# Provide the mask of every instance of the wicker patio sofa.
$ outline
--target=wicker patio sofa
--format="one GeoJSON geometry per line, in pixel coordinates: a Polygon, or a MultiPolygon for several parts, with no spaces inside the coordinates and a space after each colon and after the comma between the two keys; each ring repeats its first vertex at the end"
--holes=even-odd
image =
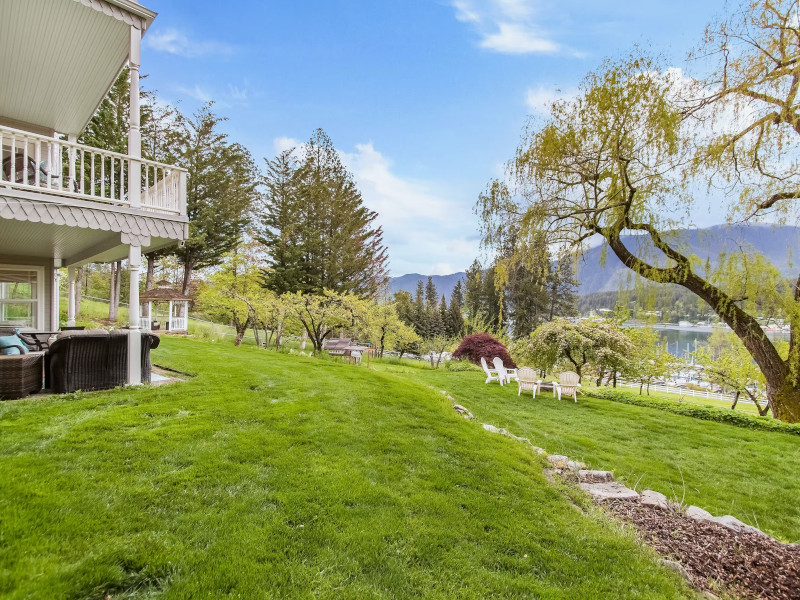
{"type": "MultiPolygon", "coordinates": [[[[97,390],[114,388],[125,384],[127,380],[128,330],[118,330],[110,331],[94,329],[79,331],[66,331],[59,333],[55,341],[51,344],[46,356],[47,386],[57,393],[70,393],[79,390],[97,390]]],[[[141,366],[143,382],[150,382],[152,368],[150,358],[150,350],[157,347],[160,341],[157,335],[146,332],[142,332],[141,366]]]]}

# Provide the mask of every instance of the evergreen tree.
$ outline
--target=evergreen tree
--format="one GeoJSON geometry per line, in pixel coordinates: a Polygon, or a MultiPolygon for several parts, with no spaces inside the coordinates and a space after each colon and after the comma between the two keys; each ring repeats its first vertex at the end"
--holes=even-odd
{"type": "Polygon", "coordinates": [[[265,190],[259,206],[258,239],[267,248],[269,255],[267,261],[268,267],[264,272],[265,287],[279,294],[302,290],[303,276],[302,264],[304,256],[300,225],[298,221],[298,212],[302,210],[302,203],[298,201],[293,181],[297,166],[291,149],[278,154],[273,160],[266,160],[266,172],[263,178],[265,190]]]}
{"type": "Polygon", "coordinates": [[[408,291],[400,290],[394,294],[394,301],[397,314],[401,321],[413,328],[414,327],[413,314],[413,305],[411,295],[408,291]]]}
{"type": "Polygon", "coordinates": [[[182,118],[181,123],[184,133],[184,139],[181,151],[181,162],[188,170],[187,193],[187,211],[189,218],[189,236],[184,247],[175,252],[184,269],[182,290],[184,294],[188,293],[192,273],[196,269],[219,264],[223,256],[237,246],[248,220],[251,207],[256,198],[257,170],[248,151],[239,144],[229,142],[226,134],[220,132],[220,124],[225,120],[212,112],[212,103],[208,103],[195,114],[193,119],[182,118]]]}
{"type": "Polygon", "coordinates": [[[577,313],[577,297],[576,293],[577,283],[575,278],[574,269],[569,256],[564,256],[559,258],[548,274],[547,285],[549,304],[549,310],[548,321],[557,316],[571,316],[577,313]]]}
{"type": "Polygon", "coordinates": [[[495,282],[495,267],[491,267],[485,274],[483,278],[483,287],[481,295],[481,309],[479,314],[483,315],[487,323],[492,326],[503,327],[506,315],[503,314],[503,306],[502,308],[503,297],[502,293],[497,289],[495,282]]]}
{"type": "Polygon", "coordinates": [[[425,289],[425,295],[426,305],[429,311],[431,312],[437,308],[438,298],[438,293],[435,285],[433,281],[432,276],[428,276],[427,283],[425,289]]]}
{"type": "Polygon", "coordinates": [[[464,323],[463,314],[464,296],[462,283],[459,279],[451,295],[450,304],[447,310],[447,315],[445,320],[446,324],[446,329],[448,337],[457,337],[462,335],[464,323]]]}
{"type": "Polygon", "coordinates": [[[483,299],[483,271],[481,263],[476,258],[471,266],[467,269],[465,279],[465,296],[464,305],[469,319],[474,319],[482,313],[483,299]]]}
{"type": "Polygon", "coordinates": [[[417,288],[413,306],[412,319],[413,325],[416,332],[423,340],[429,336],[429,325],[428,312],[425,304],[424,289],[421,279],[417,284],[417,288]]]}
{"type": "Polygon", "coordinates": [[[382,228],[374,226],[377,214],[364,206],[351,174],[344,168],[331,139],[319,128],[302,150],[302,155],[295,165],[291,158],[293,150],[268,162],[267,187],[262,208],[257,217],[260,224],[262,238],[270,250],[273,275],[266,274],[266,284],[276,289],[318,294],[327,289],[342,293],[353,293],[361,297],[376,298],[387,282],[387,250],[383,243],[382,228]]]}

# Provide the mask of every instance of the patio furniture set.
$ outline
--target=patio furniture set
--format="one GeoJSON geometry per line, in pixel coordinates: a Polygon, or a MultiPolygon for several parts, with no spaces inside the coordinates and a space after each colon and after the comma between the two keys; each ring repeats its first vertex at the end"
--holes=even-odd
{"type": "MultiPolygon", "coordinates": [[[[128,330],[123,329],[108,331],[100,329],[83,330],[72,328],[58,332],[21,331],[14,328],[0,328],[0,400],[16,399],[47,389],[55,393],[69,393],[81,390],[96,390],[109,389],[127,384],[128,352],[128,330]]],[[[150,350],[157,347],[160,340],[155,334],[143,333],[141,337],[141,369],[143,382],[151,382],[151,371],[150,350]]]]}
{"type": "Polygon", "coordinates": [[[522,391],[532,391],[533,398],[542,391],[550,391],[561,400],[562,395],[571,396],[577,403],[577,390],[581,387],[580,378],[575,372],[569,371],[560,374],[558,381],[547,382],[536,378],[536,371],[528,366],[517,369],[506,368],[499,357],[493,357],[494,368],[489,367],[485,358],[481,357],[481,365],[487,376],[485,383],[489,383],[497,380],[501,386],[505,383],[511,383],[512,379],[518,381],[518,395],[521,395],[522,391]]]}

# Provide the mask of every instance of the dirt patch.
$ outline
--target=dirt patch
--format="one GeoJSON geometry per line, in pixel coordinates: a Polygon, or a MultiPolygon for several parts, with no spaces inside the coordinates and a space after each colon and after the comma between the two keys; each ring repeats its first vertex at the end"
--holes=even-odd
{"type": "Polygon", "coordinates": [[[642,505],[638,499],[604,501],[602,505],[637,529],[644,540],[661,555],[680,564],[696,587],[713,592],[723,588],[737,596],[773,600],[800,600],[800,546],[784,544],[766,536],[750,533],[735,532],[721,525],[697,521],[686,516],[676,509],[665,510],[642,505]]]}

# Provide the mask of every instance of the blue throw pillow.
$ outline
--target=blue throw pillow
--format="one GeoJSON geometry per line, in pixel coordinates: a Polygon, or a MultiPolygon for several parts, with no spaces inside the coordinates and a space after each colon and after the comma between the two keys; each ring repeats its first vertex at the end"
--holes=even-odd
{"type": "Polygon", "coordinates": [[[23,353],[28,353],[24,342],[16,335],[10,335],[8,336],[0,336],[0,354],[5,355],[13,355],[20,354],[19,348],[15,347],[3,347],[6,346],[19,346],[23,349],[23,353]]]}

